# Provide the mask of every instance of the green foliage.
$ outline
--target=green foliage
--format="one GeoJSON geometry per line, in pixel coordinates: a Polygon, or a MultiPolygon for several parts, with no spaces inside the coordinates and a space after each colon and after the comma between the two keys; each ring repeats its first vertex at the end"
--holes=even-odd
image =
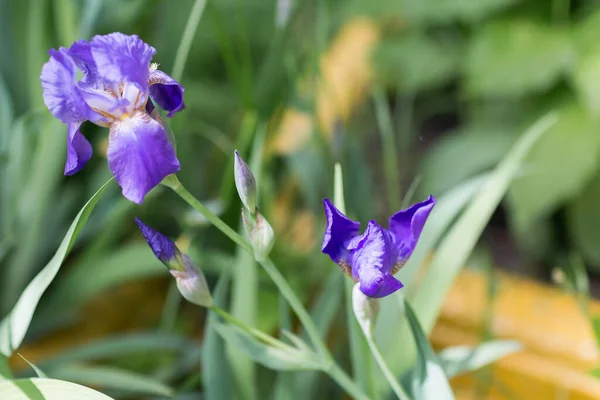
{"type": "Polygon", "coordinates": [[[85,387],[69,382],[53,379],[34,378],[30,379],[25,379],[0,381],[0,397],[13,400],[112,400],[111,398],[101,393],[85,387]]]}
{"type": "Polygon", "coordinates": [[[467,346],[458,346],[446,348],[437,355],[448,378],[452,378],[460,375],[480,368],[508,355],[522,350],[523,346],[519,343],[515,341],[505,340],[498,340],[496,341],[484,342],[475,347],[467,346]]]}
{"type": "MultiPolygon", "coordinates": [[[[417,187],[418,197],[432,193],[439,199],[413,256],[398,274],[415,309],[402,312],[401,295],[383,299],[375,339],[395,377],[411,370],[413,399],[451,397],[446,377],[474,370],[520,348],[514,342],[491,342],[472,348],[449,348],[435,356],[426,338],[438,314],[445,295],[505,194],[515,242],[545,259],[562,255],[552,239],[557,231],[593,267],[600,265],[600,201],[598,153],[600,102],[600,8],[592,3],[532,0],[470,0],[292,1],[288,23],[276,25],[275,16],[285,0],[258,1],[70,0],[0,2],[0,131],[0,316],[0,399],[111,399],[95,391],[54,379],[13,380],[7,357],[25,341],[43,338],[61,328],[110,315],[85,315],[85,303],[112,298],[113,293],[167,274],[142,241],[132,222],[134,215],[147,217],[174,239],[179,238],[206,273],[217,305],[247,324],[279,336],[265,342],[209,311],[205,323],[202,311],[167,300],[160,321],[147,320],[164,293],[154,293],[147,309],[130,311],[157,328],[125,336],[117,334],[32,361],[53,378],[62,378],[99,388],[118,399],[138,394],[186,398],[229,399],[342,397],[341,389],[356,399],[387,398],[391,385],[383,379],[353,318],[346,294],[352,285],[318,250],[323,228],[321,199],[332,195],[331,165],[338,161],[344,166],[348,214],[360,220],[382,220],[399,207],[403,194],[417,187]],[[219,218],[205,219],[166,190],[155,189],[141,208],[122,199],[116,187],[99,186],[110,176],[104,155],[107,131],[84,124],[83,130],[94,146],[94,157],[78,175],[62,179],[66,127],[50,117],[42,102],[39,74],[50,47],[68,46],[73,40],[111,31],[135,33],[157,48],[156,60],[184,84],[187,109],[170,120],[183,170],[178,174],[192,205],[217,204],[219,218]],[[316,95],[323,83],[319,64],[340,28],[355,17],[375,16],[381,38],[370,56],[373,84],[363,90],[375,101],[352,106],[349,121],[337,121],[332,140],[319,123],[316,95]],[[233,184],[232,153],[235,148],[248,155],[259,182],[259,208],[275,229],[277,240],[264,274],[251,255],[241,251],[247,243],[238,235],[239,205],[233,184]],[[306,112],[311,124],[308,142],[283,154],[274,149],[282,114],[291,107],[306,112]],[[523,126],[549,110],[557,110],[558,121],[535,142],[536,131],[521,135],[523,126]],[[419,268],[434,251],[432,263],[422,280],[415,279],[419,268]],[[243,245],[237,248],[218,231],[233,226],[228,235],[243,245]],[[93,196],[76,216],[78,204],[93,196]],[[199,203],[191,193],[209,201],[199,203]]],[[[587,298],[589,287],[581,264],[566,266],[574,291],[587,298]]],[[[359,56],[350,48],[338,68],[352,67],[359,56]]],[[[339,175],[334,189],[337,205],[344,196],[339,175]]]]}
{"type": "Polygon", "coordinates": [[[539,218],[547,216],[563,203],[572,199],[581,191],[597,169],[600,146],[599,124],[576,103],[567,103],[559,112],[557,123],[533,147],[523,166],[522,175],[515,179],[508,194],[509,204],[511,208],[513,221],[517,230],[525,231],[531,227],[539,218]]]}
{"type": "Polygon", "coordinates": [[[378,79],[389,84],[396,84],[404,91],[412,93],[423,90],[435,88],[446,83],[458,73],[461,54],[461,49],[453,43],[445,43],[418,32],[416,33],[405,33],[395,37],[385,38],[379,45],[373,59],[373,63],[378,73],[378,79]]]}
{"type": "Polygon", "coordinates": [[[466,59],[466,91],[474,95],[497,96],[517,96],[549,89],[558,79],[567,66],[571,58],[569,39],[566,31],[536,21],[523,19],[510,19],[489,22],[470,41],[466,59]]]}
{"type": "Polygon", "coordinates": [[[448,380],[439,360],[433,351],[425,333],[422,328],[416,315],[409,303],[405,301],[406,316],[416,344],[418,354],[416,364],[412,373],[412,391],[416,400],[424,400],[432,398],[443,400],[453,400],[454,396],[450,387],[448,380]]]}

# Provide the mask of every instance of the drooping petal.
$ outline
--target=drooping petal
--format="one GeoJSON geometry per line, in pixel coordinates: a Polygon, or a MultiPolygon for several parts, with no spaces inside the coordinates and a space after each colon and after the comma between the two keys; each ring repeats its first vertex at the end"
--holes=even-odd
{"type": "Polygon", "coordinates": [[[398,212],[389,219],[389,228],[394,236],[395,242],[398,249],[398,258],[397,263],[402,264],[409,258],[413,251],[429,215],[434,207],[436,200],[432,195],[427,200],[413,205],[407,209],[398,212]]]}
{"type": "Polygon", "coordinates": [[[85,105],[80,97],[75,85],[75,64],[64,47],[57,50],[52,49],[49,51],[50,59],[43,67],[40,78],[43,90],[44,103],[53,115],[64,123],[81,122],[86,119],[84,115],[84,109],[85,105]]]}
{"type": "Polygon", "coordinates": [[[114,122],[111,126],[107,155],[109,166],[118,183],[122,188],[123,196],[136,203],[141,204],[146,194],[157,185],[168,175],[178,172],[180,165],[172,145],[163,126],[144,112],[138,111],[128,118],[114,122]]]}
{"type": "Polygon", "coordinates": [[[394,278],[392,274],[393,263],[397,255],[397,249],[394,245],[394,240],[390,232],[382,228],[374,221],[370,221],[363,235],[354,238],[348,244],[348,248],[350,252],[349,261],[352,268],[352,277],[359,282],[361,291],[366,295],[370,297],[383,297],[388,295],[399,289],[403,286],[400,281],[394,278]]]}
{"type": "Polygon", "coordinates": [[[176,257],[178,251],[174,242],[164,235],[144,223],[138,218],[136,216],[135,220],[145,239],[155,255],[159,260],[168,266],[176,257]]]}
{"type": "Polygon", "coordinates": [[[79,130],[81,122],[76,123],[69,123],[68,126],[67,151],[67,158],[64,170],[64,175],[72,175],[80,171],[87,162],[88,162],[92,155],[92,147],[89,142],[79,130]]]}
{"type": "Polygon", "coordinates": [[[170,118],[177,112],[183,110],[185,106],[183,98],[184,92],[184,88],[174,79],[165,73],[159,70],[155,70],[150,73],[149,80],[149,85],[150,95],[155,102],[164,110],[169,111],[168,116],[170,118]]]}
{"type": "Polygon", "coordinates": [[[91,47],[90,51],[99,75],[101,78],[109,82],[127,82],[134,83],[142,93],[147,93],[150,62],[155,53],[155,49],[144,42],[136,35],[127,35],[120,33],[113,33],[106,35],[100,35],[94,36],[90,42],[91,47]]]}
{"type": "Polygon", "coordinates": [[[324,199],[324,206],[327,222],[322,244],[322,252],[329,255],[332,260],[337,263],[346,262],[347,255],[348,251],[346,247],[347,242],[358,235],[361,223],[350,220],[335,207],[329,199],[324,199]]]}

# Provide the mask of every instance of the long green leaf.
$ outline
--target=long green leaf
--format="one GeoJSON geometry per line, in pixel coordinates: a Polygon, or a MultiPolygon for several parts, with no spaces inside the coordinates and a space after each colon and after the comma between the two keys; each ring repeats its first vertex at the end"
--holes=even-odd
{"type": "Polygon", "coordinates": [[[557,122],[556,115],[549,114],[540,119],[529,129],[523,135],[495,170],[470,205],[445,238],[437,251],[413,301],[416,313],[420,316],[425,332],[430,332],[436,319],[446,294],[458,273],[463,266],[488,222],[507,190],[514,176],[521,169],[522,161],[539,137],[557,122]]]}
{"type": "Polygon", "coordinates": [[[101,393],[77,384],[59,380],[39,378],[33,378],[31,379],[25,379],[0,381],[0,398],[4,400],[113,400],[113,399],[101,393]]]}
{"type": "Polygon", "coordinates": [[[45,372],[44,372],[38,367],[34,364],[28,360],[20,354],[18,354],[35,372],[37,376],[37,377],[42,378],[48,378],[48,377],[45,372]]]}
{"type": "Polygon", "coordinates": [[[15,306],[11,311],[0,323],[0,352],[6,356],[10,356],[14,349],[18,348],[22,341],[26,333],[38,303],[41,297],[58,272],[66,256],[71,248],[93,209],[96,205],[102,193],[109,184],[112,179],[105,183],[83,207],[75,218],[56,253],[50,261],[36,276],[25,289],[21,295],[15,306]]]}
{"type": "Polygon", "coordinates": [[[239,348],[252,360],[268,368],[276,370],[294,371],[305,370],[316,370],[321,368],[321,363],[316,354],[305,350],[299,350],[290,346],[286,349],[278,348],[262,343],[252,336],[235,327],[220,323],[218,323],[213,326],[226,342],[239,348]]]}
{"type": "Polygon", "coordinates": [[[454,396],[447,378],[421,326],[417,317],[408,302],[405,303],[406,316],[416,344],[418,355],[415,368],[413,372],[412,390],[415,400],[427,400],[431,399],[442,400],[453,400],[454,396]]]}
{"type": "MultiPolygon", "coordinates": [[[[427,257],[443,234],[488,178],[487,173],[471,179],[461,184],[439,198],[435,207],[426,224],[417,246],[408,262],[396,276],[406,285],[407,297],[418,287],[413,282],[418,268],[423,265],[427,257]]],[[[400,338],[406,338],[411,334],[403,316],[398,318],[380,318],[376,326],[375,333],[376,342],[386,350],[384,356],[393,373],[400,375],[414,362],[415,351],[414,347],[406,346],[396,346],[400,338]]],[[[397,296],[389,296],[380,300],[381,315],[401,315],[401,306],[397,296]]],[[[376,377],[377,386],[378,390],[389,390],[389,385],[383,376],[376,377]]]]}
{"type": "Polygon", "coordinates": [[[457,346],[444,349],[438,355],[441,364],[448,377],[452,378],[467,372],[473,371],[492,363],[499,359],[523,349],[523,347],[519,342],[511,340],[498,340],[483,343],[475,347],[469,346],[457,346]]]}
{"type": "Polygon", "coordinates": [[[135,334],[105,338],[74,348],[67,350],[48,360],[40,364],[50,371],[52,367],[57,366],[69,362],[93,361],[111,358],[116,358],[149,351],[156,352],[164,351],[183,352],[189,350],[190,347],[198,344],[179,336],[151,333],[142,333],[140,334],[135,334]]]}
{"type": "MultiPolygon", "coordinates": [[[[207,327],[205,331],[204,351],[202,355],[202,374],[204,393],[207,400],[214,400],[227,399],[231,398],[233,388],[231,387],[232,375],[225,348],[225,342],[214,327],[218,322],[218,317],[214,312],[210,312],[207,320],[207,327]]],[[[219,307],[226,307],[226,302],[230,277],[228,271],[221,274],[213,292],[213,302],[219,307]]]]}
{"type": "Polygon", "coordinates": [[[57,378],[76,382],[82,384],[109,389],[125,391],[129,393],[157,395],[162,396],[173,396],[174,390],[158,381],[154,377],[146,376],[126,370],[120,368],[89,366],[78,364],[73,364],[53,370],[52,375],[57,378]]]}
{"type": "Polygon", "coordinates": [[[5,379],[12,379],[12,372],[8,364],[8,359],[5,355],[1,354],[0,355],[0,381],[4,380],[5,379]]]}

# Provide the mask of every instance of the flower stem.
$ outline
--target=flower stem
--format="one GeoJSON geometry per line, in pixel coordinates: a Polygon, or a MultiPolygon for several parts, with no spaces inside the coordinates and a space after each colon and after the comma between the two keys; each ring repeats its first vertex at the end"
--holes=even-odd
{"type": "Polygon", "coordinates": [[[278,348],[287,349],[288,347],[286,344],[261,331],[251,327],[247,325],[242,321],[215,305],[213,305],[208,308],[217,314],[226,321],[233,325],[234,325],[251,335],[259,339],[268,344],[278,348]]]}
{"type": "Polygon", "coordinates": [[[207,220],[239,246],[252,254],[253,252],[252,248],[249,242],[231,228],[223,221],[193,196],[181,183],[175,175],[168,175],[161,183],[170,188],[185,201],[204,216],[207,220]]]}
{"type": "MultiPolygon", "coordinates": [[[[258,261],[267,273],[296,314],[306,331],[321,357],[324,372],[328,374],[349,394],[357,400],[369,400],[369,398],[335,362],[328,348],[321,338],[318,330],[308,312],[280,272],[270,259],[266,259],[258,261]]],[[[218,229],[243,249],[253,254],[252,248],[248,241],[232,229],[228,225],[215,215],[183,187],[175,175],[170,175],[162,181],[162,184],[170,188],[185,201],[199,212],[218,229]]],[[[261,338],[271,344],[271,340],[279,341],[246,325],[229,314],[214,305],[210,309],[228,321],[253,335],[265,335],[261,338]]]]}
{"type": "Polygon", "coordinates": [[[390,384],[394,392],[399,400],[410,400],[410,398],[404,390],[400,384],[397,379],[390,370],[380,351],[378,347],[374,341],[373,336],[365,332],[365,336],[369,345],[371,352],[375,358],[386,379],[390,384]]]}

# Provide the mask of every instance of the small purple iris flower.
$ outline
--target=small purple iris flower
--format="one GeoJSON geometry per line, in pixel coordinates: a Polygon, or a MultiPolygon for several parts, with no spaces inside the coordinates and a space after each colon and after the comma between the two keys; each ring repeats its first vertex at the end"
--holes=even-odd
{"type": "Polygon", "coordinates": [[[168,175],[179,171],[180,165],[166,131],[154,110],[154,106],[149,97],[159,106],[168,112],[168,117],[185,108],[183,97],[184,89],[177,81],[158,69],[156,64],[151,64],[151,60],[156,51],[137,36],[130,36],[119,33],[95,36],[89,41],[81,40],[76,42],[68,49],[63,47],[49,50],[50,60],[42,67],[41,80],[45,104],[53,115],[68,126],[67,154],[64,175],[72,175],[81,170],[92,156],[92,147],[79,129],[84,120],[110,129],[107,156],[109,167],[122,189],[123,196],[136,203],[141,204],[146,194],[168,175]]]}
{"type": "Polygon", "coordinates": [[[343,271],[359,283],[360,290],[367,296],[375,298],[380,298],[391,294],[403,287],[402,283],[393,276],[407,261],[414,249],[427,219],[435,204],[435,198],[431,195],[427,200],[416,204],[405,210],[401,210],[389,218],[389,229],[384,229],[373,220],[370,220],[364,233],[359,235],[360,223],[350,220],[335,207],[329,199],[324,199],[324,206],[327,219],[327,224],[323,239],[322,252],[326,254],[341,267],[343,271]]]}

